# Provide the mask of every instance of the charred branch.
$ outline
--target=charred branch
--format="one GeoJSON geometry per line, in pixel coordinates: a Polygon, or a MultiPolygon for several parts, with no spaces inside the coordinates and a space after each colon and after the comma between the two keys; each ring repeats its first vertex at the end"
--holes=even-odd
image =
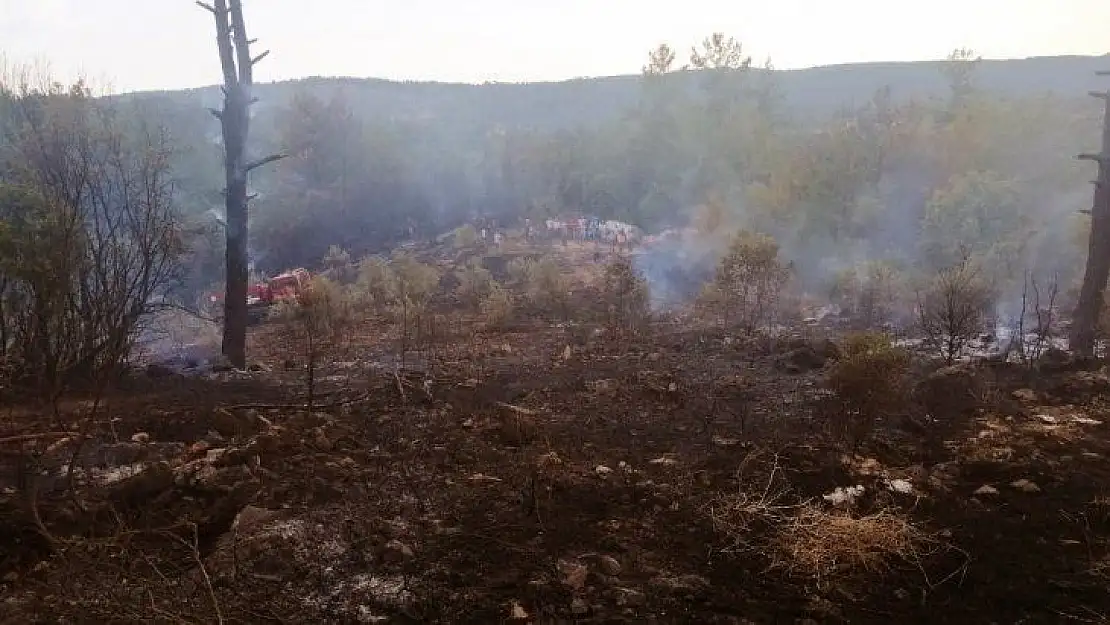
{"type": "Polygon", "coordinates": [[[249,172],[267,164],[285,158],[286,154],[274,154],[249,163],[245,165],[245,171],[249,172]]]}

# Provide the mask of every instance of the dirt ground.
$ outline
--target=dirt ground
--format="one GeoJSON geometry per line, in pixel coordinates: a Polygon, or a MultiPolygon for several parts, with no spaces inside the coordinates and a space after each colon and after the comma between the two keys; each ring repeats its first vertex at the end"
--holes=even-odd
{"type": "Polygon", "coordinates": [[[433,344],[398,359],[396,339],[368,324],[351,347],[323,362],[315,408],[305,411],[301,365],[272,326],[260,326],[251,336],[254,372],[136,373],[99,401],[72,397],[58,413],[31,405],[10,406],[0,421],[0,437],[42,435],[0,446],[0,580],[0,623],[26,623],[1097,623],[1110,619],[1110,478],[1105,371],[1090,368],[1031,373],[1015,366],[966,365],[930,376],[915,410],[883,420],[863,441],[846,440],[843,425],[828,411],[821,367],[783,370],[782,354],[817,337],[757,342],[671,318],[636,337],[614,337],[596,328],[537,321],[497,333],[459,320],[433,344]],[[835,490],[863,486],[853,501],[834,505],[835,490]]]}

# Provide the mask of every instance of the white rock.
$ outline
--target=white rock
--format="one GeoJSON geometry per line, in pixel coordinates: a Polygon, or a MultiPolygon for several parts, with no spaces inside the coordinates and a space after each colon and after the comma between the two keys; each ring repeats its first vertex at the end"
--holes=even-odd
{"type": "Polygon", "coordinates": [[[986,484],[975,490],[973,494],[978,496],[995,495],[999,494],[999,491],[995,488],[986,484]]]}
{"type": "Polygon", "coordinates": [[[1013,482],[1009,485],[1012,487],[1027,493],[1035,493],[1041,490],[1039,486],[1033,482],[1027,479],[1021,479],[1013,482]]]}
{"type": "Polygon", "coordinates": [[[595,473],[599,476],[603,477],[607,476],[612,473],[613,470],[609,467],[604,465],[598,465],[595,469],[595,473]]]}
{"type": "Polygon", "coordinates": [[[895,479],[887,481],[887,486],[891,491],[903,494],[910,494],[914,491],[913,486],[908,480],[900,479],[895,479]]]}

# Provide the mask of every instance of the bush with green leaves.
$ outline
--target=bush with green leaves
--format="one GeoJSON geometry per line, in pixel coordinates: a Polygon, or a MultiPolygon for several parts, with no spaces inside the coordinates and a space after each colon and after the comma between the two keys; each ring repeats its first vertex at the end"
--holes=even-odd
{"type": "Polygon", "coordinates": [[[740,230],[733,238],[725,255],[719,262],[713,282],[703,290],[700,303],[706,308],[714,312],[726,326],[736,325],[749,335],[772,323],[776,317],[781,296],[791,276],[790,268],[779,259],[779,245],[774,238],[767,235],[740,230]]]}
{"type": "Polygon", "coordinates": [[[493,328],[502,327],[511,320],[514,310],[512,297],[508,290],[494,282],[488,292],[481,301],[479,309],[486,325],[493,328]]]}
{"type": "Polygon", "coordinates": [[[464,249],[473,248],[478,244],[479,238],[479,234],[475,228],[470,223],[457,228],[454,232],[453,243],[457,248],[464,249]]]}
{"type": "Polygon", "coordinates": [[[352,293],[335,281],[323,276],[316,276],[296,299],[290,298],[279,301],[271,311],[271,318],[279,323],[290,347],[303,358],[305,364],[307,399],[310,412],[315,398],[316,370],[320,359],[328,350],[337,348],[344,344],[349,330],[355,318],[352,293]]]}
{"type": "Polygon", "coordinates": [[[394,295],[397,289],[397,277],[388,260],[377,256],[370,256],[361,260],[358,265],[357,279],[354,286],[355,300],[360,307],[374,311],[379,314],[385,313],[394,300],[394,295]]]}
{"type": "Polygon", "coordinates": [[[464,306],[471,308],[477,308],[482,300],[489,294],[495,282],[490,272],[484,268],[479,259],[473,259],[461,269],[454,272],[459,282],[454,293],[464,306]]]}

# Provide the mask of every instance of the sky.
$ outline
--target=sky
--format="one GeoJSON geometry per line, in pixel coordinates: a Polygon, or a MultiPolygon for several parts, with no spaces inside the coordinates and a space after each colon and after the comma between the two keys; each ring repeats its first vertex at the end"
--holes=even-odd
{"type": "MultiPolygon", "coordinates": [[[[787,69],[852,62],[940,59],[956,47],[969,47],[987,59],[1067,54],[1102,54],[1110,52],[1110,3],[1105,0],[931,0],[915,3],[884,0],[762,0],[686,0],[680,3],[642,0],[243,0],[249,36],[260,39],[254,52],[270,49],[272,54],[256,68],[256,82],[316,75],[463,82],[560,80],[575,77],[638,73],[650,49],[666,41],[687,56],[689,47],[716,30],[738,38],[758,63],[769,57],[776,67],[787,69]]],[[[113,91],[183,88],[217,83],[220,76],[212,16],[189,0],[0,0],[0,53],[8,65],[43,64],[63,82],[82,75],[113,91]]]]}

